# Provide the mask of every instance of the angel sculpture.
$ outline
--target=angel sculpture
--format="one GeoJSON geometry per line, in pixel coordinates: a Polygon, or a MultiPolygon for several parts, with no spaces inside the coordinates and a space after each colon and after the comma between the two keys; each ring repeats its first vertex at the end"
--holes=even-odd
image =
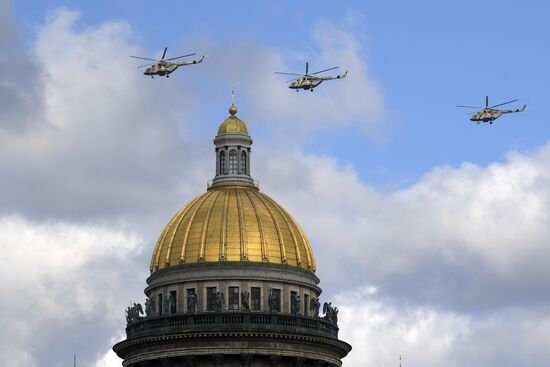
{"type": "Polygon", "coordinates": [[[332,307],[331,302],[325,302],[323,306],[323,313],[325,314],[324,319],[336,325],[338,320],[337,316],[338,312],[338,308],[336,307],[332,307]]]}
{"type": "Polygon", "coordinates": [[[196,312],[197,306],[197,296],[195,292],[190,292],[187,297],[187,308],[188,312],[196,312]]]}
{"type": "Polygon", "coordinates": [[[248,291],[244,291],[242,292],[241,293],[241,299],[242,309],[245,311],[250,311],[249,299],[250,297],[248,296],[250,296],[248,291]]]}
{"type": "Polygon", "coordinates": [[[140,314],[143,314],[143,310],[141,304],[139,304],[133,303],[133,306],[128,307],[126,311],[126,315],[127,325],[133,324],[134,323],[140,320],[141,318],[140,314]]]}
{"type": "Polygon", "coordinates": [[[319,317],[320,305],[319,299],[317,298],[312,298],[310,301],[310,306],[309,304],[310,310],[314,311],[313,312],[313,316],[318,317],[319,317]]]}
{"type": "Polygon", "coordinates": [[[153,297],[149,297],[151,298],[147,298],[145,302],[145,311],[146,317],[151,317],[154,315],[155,311],[155,301],[153,297]]]}
{"type": "Polygon", "coordinates": [[[222,311],[225,301],[223,292],[217,291],[215,295],[215,310],[219,312],[222,311]]]}

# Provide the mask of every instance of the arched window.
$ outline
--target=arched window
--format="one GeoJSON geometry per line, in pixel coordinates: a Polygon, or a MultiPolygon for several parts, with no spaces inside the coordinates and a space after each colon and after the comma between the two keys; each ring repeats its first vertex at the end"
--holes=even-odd
{"type": "Polygon", "coordinates": [[[229,153],[229,174],[236,174],[237,172],[237,153],[235,150],[231,150],[229,153]]]}
{"type": "Polygon", "coordinates": [[[220,174],[226,174],[225,165],[225,153],[226,152],[222,151],[220,153],[220,174]]]}
{"type": "Polygon", "coordinates": [[[241,174],[246,174],[247,172],[247,158],[246,153],[247,152],[243,151],[241,153],[240,171],[241,174]]]}

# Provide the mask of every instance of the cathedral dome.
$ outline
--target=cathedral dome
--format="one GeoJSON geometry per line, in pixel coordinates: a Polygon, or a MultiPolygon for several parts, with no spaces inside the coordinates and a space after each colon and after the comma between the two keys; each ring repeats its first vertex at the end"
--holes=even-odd
{"type": "Polygon", "coordinates": [[[268,196],[262,193],[255,187],[232,185],[213,187],[190,202],[175,215],[166,226],[157,243],[151,261],[151,272],[176,265],[206,262],[255,262],[295,266],[314,272],[315,264],[313,253],[307,238],[299,225],[285,209],[268,196]]]}
{"type": "Polygon", "coordinates": [[[236,116],[237,109],[233,104],[213,141],[215,158],[214,177],[208,181],[206,192],[193,199],[174,215],[160,235],[153,252],[150,265],[151,274],[147,279],[145,308],[135,302],[126,309],[126,339],[112,347],[125,367],[164,366],[210,367],[311,366],[338,367],[351,349],[350,345],[338,339],[338,308],[325,301],[321,317],[321,292],[312,249],[301,227],[283,207],[259,190],[259,183],[251,175],[252,140],[244,123],[236,116]]]}
{"type": "Polygon", "coordinates": [[[229,134],[240,134],[249,135],[247,127],[245,123],[240,119],[236,116],[237,110],[236,106],[234,104],[229,108],[230,116],[223,121],[220,125],[218,129],[218,135],[229,134]]]}

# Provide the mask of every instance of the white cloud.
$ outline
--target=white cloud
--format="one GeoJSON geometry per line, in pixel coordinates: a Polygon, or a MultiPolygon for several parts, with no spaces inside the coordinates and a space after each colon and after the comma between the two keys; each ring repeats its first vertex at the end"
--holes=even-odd
{"type": "Polygon", "coordinates": [[[363,184],[351,167],[339,165],[337,161],[327,157],[305,156],[298,152],[287,152],[286,161],[264,154],[259,177],[269,177],[270,181],[264,181],[264,188],[297,216],[309,235],[316,250],[321,278],[332,287],[337,285],[331,279],[346,278],[352,284],[361,284],[366,280],[380,286],[382,291],[423,301],[442,302],[452,307],[481,307],[512,303],[539,304],[549,301],[549,286],[540,280],[550,276],[550,271],[544,259],[550,258],[547,229],[550,225],[550,144],[533,153],[511,153],[504,162],[482,167],[466,163],[457,168],[436,167],[412,186],[389,194],[380,192],[363,184]]]}
{"type": "Polygon", "coordinates": [[[340,338],[353,346],[353,350],[343,361],[343,366],[370,367],[397,366],[399,362],[399,355],[403,354],[403,366],[488,366],[516,366],[537,365],[550,357],[550,351],[546,348],[550,332],[550,318],[546,311],[526,310],[504,310],[489,314],[482,314],[475,317],[442,310],[434,306],[412,306],[405,304],[399,304],[377,296],[375,292],[357,289],[352,291],[340,294],[335,298],[340,306],[339,318],[340,338]]]}
{"type": "MultiPolygon", "coordinates": [[[[127,55],[141,53],[130,41],[132,29],[121,20],[79,30],[77,13],[61,9],[52,14],[40,29],[33,50],[32,78],[20,84],[12,117],[24,112],[18,121],[0,126],[0,207],[6,213],[24,213],[26,218],[70,218],[65,221],[33,221],[17,216],[0,216],[0,247],[7,266],[0,270],[4,295],[0,305],[6,316],[0,322],[0,362],[12,366],[32,366],[45,361],[60,361],[62,352],[72,357],[71,349],[90,350],[87,355],[98,366],[120,365],[105,337],[123,330],[123,303],[141,290],[148,266],[138,259],[142,239],[125,231],[126,227],[152,240],[184,200],[201,191],[212,172],[211,134],[204,133],[200,118],[210,112],[197,112],[198,94],[221,100],[233,84],[243,96],[248,125],[267,124],[283,132],[287,140],[279,145],[265,143],[254,151],[254,176],[262,181],[262,188],[289,209],[304,227],[314,246],[325,295],[358,285],[375,284],[378,292],[349,292],[340,297],[342,336],[356,348],[345,364],[361,366],[363,357],[374,365],[393,365],[400,350],[409,361],[424,365],[497,365],[491,353],[514,354],[544,355],[550,322],[539,308],[549,302],[548,246],[550,145],[532,153],[513,153],[503,162],[484,166],[436,167],[413,185],[392,193],[382,193],[360,181],[354,169],[328,157],[304,155],[296,138],[288,135],[288,126],[310,133],[354,125],[374,134],[385,113],[381,89],[374,83],[362,56],[362,42],[341,27],[322,21],[315,23],[311,36],[316,48],[305,52],[287,52],[255,44],[220,44],[211,40],[212,57],[186,76],[185,82],[145,79],[133,66],[127,55]],[[311,61],[312,67],[351,66],[350,78],[319,87],[315,92],[292,93],[271,71],[290,70],[288,60],[311,61]],[[124,218],[107,226],[90,224],[90,218],[124,218]],[[475,347],[496,335],[495,348],[475,347]],[[209,139],[197,141],[188,126],[201,126],[194,132],[209,139]]],[[[14,94],[14,80],[9,81],[0,92],[14,94]]]]}
{"type": "MultiPolygon", "coordinates": [[[[39,108],[27,109],[27,103],[20,102],[22,110],[9,116],[19,116],[19,121],[9,124],[26,127],[0,129],[0,169],[3,173],[0,183],[4,191],[0,201],[3,211],[9,213],[15,211],[33,216],[67,218],[103,218],[135,211],[157,210],[168,207],[174,197],[203,186],[206,179],[207,166],[201,162],[210,150],[208,146],[195,144],[186,131],[195,107],[195,96],[190,86],[184,87],[169,83],[146,80],[127,55],[139,52],[129,41],[131,30],[123,21],[105,22],[96,27],[78,29],[79,13],[60,8],[51,15],[39,30],[31,56],[40,67],[36,71],[32,83],[23,84],[17,92],[23,96],[38,94],[41,103],[35,103],[39,108]],[[41,196],[35,193],[35,182],[41,182],[41,196]],[[184,175],[191,168],[197,175],[184,175]]],[[[7,88],[6,93],[15,93],[13,88],[7,88]]]]}
{"type": "MultiPolygon", "coordinates": [[[[370,74],[362,54],[364,48],[361,40],[354,36],[353,31],[348,31],[337,25],[327,21],[315,21],[310,36],[313,46],[310,50],[291,51],[278,49],[264,45],[236,42],[219,42],[201,40],[201,47],[207,47],[212,56],[203,68],[209,75],[225,83],[228,87],[234,86],[237,90],[238,106],[244,98],[246,107],[242,112],[253,127],[263,123],[262,128],[267,128],[272,136],[280,134],[291,140],[296,132],[309,133],[316,133],[320,131],[332,131],[343,127],[358,126],[368,135],[377,137],[382,134],[382,123],[387,113],[384,104],[381,88],[370,74]],[[296,92],[287,88],[286,80],[293,77],[273,74],[277,71],[299,73],[305,72],[305,61],[309,61],[310,73],[334,66],[352,69],[347,79],[323,82],[313,93],[306,91],[296,92]],[[289,129],[295,133],[288,134],[289,129]]],[[[325,75],[334,75],[344,72],[336,70],[325,75]]]]}
{"type": "MultiPolygon", "coordinates": [[[[123,230],[99,225],[80,225],[57,222],[53,223],[34,223],[15,216],[0,218],[0,251],[4,262],[0,270],[0,286],[3,292],[0,302],[0,307],[4,315],[0,331],[1,348],[0,364],[10,366],[37,366],[52,345],[51,338],[55,337],[56,343],[64,344],[64,354],[75,343],[84,342],[71,335],[75,328],[80,331],[76,334],[80,338],[94,333],[93,329],[86,331],[79,328],[93,322],[96,331],[106,328],[122,327],[124,304],[133,296],[139,295],[135,287],[141,282],[127,282],[127,277],[132,274],[131,279],[144,279],[147,271],[135,271],[143,243],[139,238],[123,230]]],[[[88,340],[88,346],[103,345],[106,341],[88,340]]],[[[58,355],[52,360],[62,360],[63,356],[58,355]]]]}
{"type": "MultiPolygon", "coordinates": [[[[110,349],[102,356],[101,356],[99,360],[95,363],[94,367],[120,367],[122,364],[122,360],[114,353],[112,349],[110,349]]],[[[115,341],[121,340],[123,339],[121,338],[115,341]]]]}

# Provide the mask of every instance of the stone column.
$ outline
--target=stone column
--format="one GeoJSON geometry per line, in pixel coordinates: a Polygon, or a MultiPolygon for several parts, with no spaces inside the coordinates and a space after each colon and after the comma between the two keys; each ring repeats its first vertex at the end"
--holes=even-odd
{"type": "Polygon", "coordinates": [[[216,169],[215,176],[218,176],[220,173],[220,164],[219,149],[217,148],[215,148],[216,160],[216,169]]]}

